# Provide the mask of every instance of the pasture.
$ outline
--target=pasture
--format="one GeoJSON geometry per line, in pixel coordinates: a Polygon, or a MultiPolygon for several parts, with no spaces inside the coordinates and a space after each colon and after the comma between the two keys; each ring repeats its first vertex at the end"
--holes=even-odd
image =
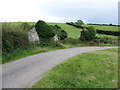
{"type": "Polygon", "coordinates": [[[95,29],[108,31],[118,31],[119,27],[115,26],[110,26],[98,25],[82,25],[85,26],[94,26],[95,28],[95,29]]]}

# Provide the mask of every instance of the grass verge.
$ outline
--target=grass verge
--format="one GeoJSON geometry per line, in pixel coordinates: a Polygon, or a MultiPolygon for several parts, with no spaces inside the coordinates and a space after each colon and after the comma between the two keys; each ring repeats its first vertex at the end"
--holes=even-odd
{"type": "Polygon", "coordinates": [[[32,87],[37,88],[117,88],[118,76],[118,49],[110,49],[106,50],[96,51],[94,52],[84,53],[80,55],[74,57],[68,60],[57,66],[52,70],[46,74],[45,73],[45,77],[38,82],[32,87]]]}
{"type": "Polygon", "coordinates": [[[55,50],[62,49],[64,48],[58,47],[53,47],[49,46],[43,47],[38,46],[36,47],[31,47],[27,49],[23,50],[19,49],[17,49],[11,53],[9,53],[5,56],[2,57],[2,62],[3,64],[8,62],[12,61],[25,57],[36,54],[50,51],[55,50]]]}

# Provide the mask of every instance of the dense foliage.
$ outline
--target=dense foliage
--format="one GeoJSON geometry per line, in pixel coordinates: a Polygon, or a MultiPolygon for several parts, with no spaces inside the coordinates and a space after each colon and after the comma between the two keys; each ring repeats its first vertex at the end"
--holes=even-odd
{"type": "Polygon", "coordinates": [[[23,30],[20,25],[12,25],[7,23],[3,23],[2,26],[2,46],[3,54],[7,53],[11,53],[12,52],[16,49],[24,49],[30,46],[29,45],[28,35],[27,31],[23,30]]]}
{"type": "Polygon", "coordinates": [[[49,45],[52,38],[54,37],[55,33],[53,29],[45,22],[41,20],[39,20],[35,25],[36,30],[40,39],[40,42],[41,46],[49,45]]]}
{"type": "Polygon", "coordinates": [[[81,31],[81,35],[80,39],[84,41],[90,41],[94,39],[95,39],[96,31],[95,33],[95,28],[93,26],[89,26],[89,27],[83,29],[83,31],[81,31]]]}
{"type": "Polygon", "coordinates": [[[49,25],[45,22],[41,20],[39,20],[35,25],[36,30],[39,36],[39,38],[52,38],[55,34],[55,33],[49,25]]]}

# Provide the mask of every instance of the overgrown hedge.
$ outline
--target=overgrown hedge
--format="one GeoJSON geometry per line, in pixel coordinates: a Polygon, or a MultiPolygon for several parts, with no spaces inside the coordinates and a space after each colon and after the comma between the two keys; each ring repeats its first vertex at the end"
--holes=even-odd
{"type": "Polygon", "coordinates": [[[24,49],[28,48],[30,44],[29,41],[28,36],[28,32],[22,29],[21,26],[22,25],[12,25],[9,23],[3,23],[2,26],[2,48],[3,54],[11,53],[16,49],[24,49]]]}

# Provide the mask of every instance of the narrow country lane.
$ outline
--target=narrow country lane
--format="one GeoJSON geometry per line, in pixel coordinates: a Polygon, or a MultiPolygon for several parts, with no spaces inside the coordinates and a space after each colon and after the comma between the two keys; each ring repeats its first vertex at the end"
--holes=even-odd
{"type": "Polygon", "coordinates": [[[57,65],[66,60],[74,56],[82,53],[89,52],[93,51],[106,49],[113,48],[118,48],[116,47],[75,47],[77,48],[64,49],[53,51],[43,53],[34,55],[33,56],[29,56],[15,61],[4,64],[3,64],[1,68],[2,68],[2,88],[23,88],[28,87],[35,83],[35,82],[41,78],[44,73],[50,70],[57,65]]]}

